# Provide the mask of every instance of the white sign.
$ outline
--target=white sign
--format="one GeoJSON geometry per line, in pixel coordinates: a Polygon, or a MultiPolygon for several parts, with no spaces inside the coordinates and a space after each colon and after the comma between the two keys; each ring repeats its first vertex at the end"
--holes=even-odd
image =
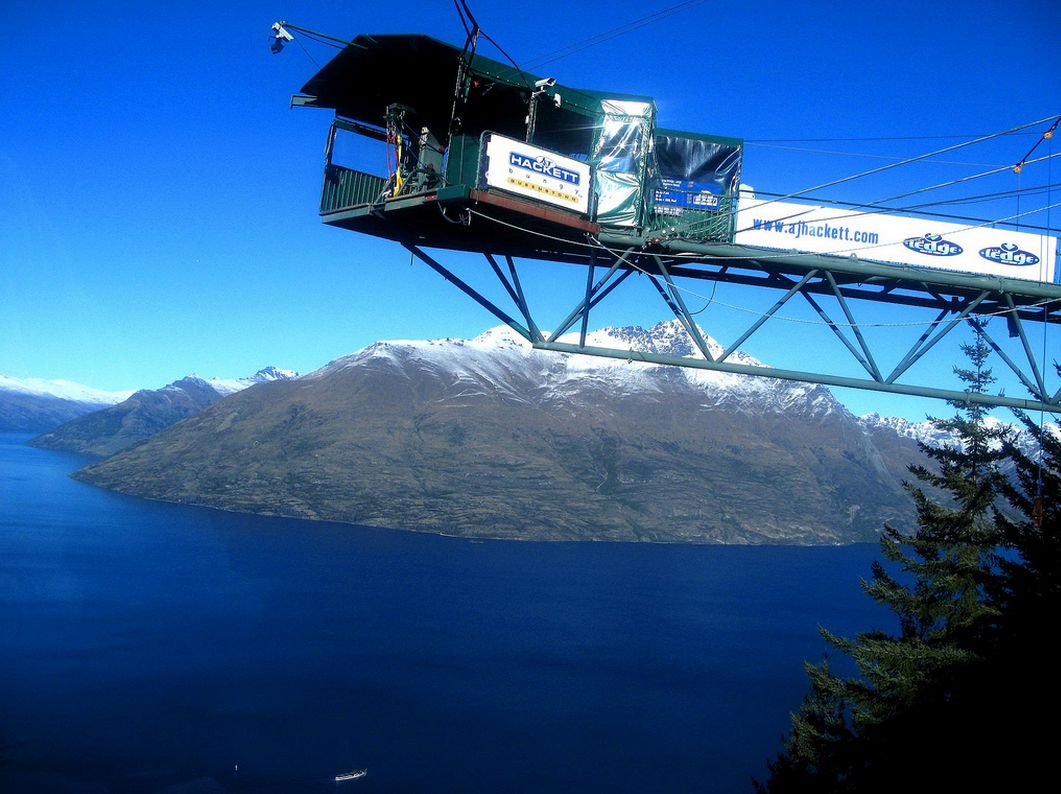
{"type": "Polygon", "coordinates": [[[978,227],[918,218],[893,216],[786,202],[772,202],[741,196],[736,223],[735,243],[769,248],[858,257],[862,259],[1052,283],[1055,277],[1057,239],[1048,236],[988,227],[978,227]]]}
{"type": "Polygon", "coordinates": [[[584,215],[588,213],[590,190],[590,169],[587,164],[520,141],[490,133],[486,142],[481,179],[490,187],[495,187],[584,215]]]}

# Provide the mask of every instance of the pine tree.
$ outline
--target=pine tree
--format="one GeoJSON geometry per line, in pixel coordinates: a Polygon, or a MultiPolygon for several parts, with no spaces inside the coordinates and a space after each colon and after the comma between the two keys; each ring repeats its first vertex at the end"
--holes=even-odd
{"type": "MultiPolygon", "coordinates": [[[[994,508],[1000,493],[1009,493],[998,470],[999,461],[1014,449],[1001,430],[990,428],[984,407],[971,403],[955,403],[960,412],[950,419],[933,419],[937,428],[947,431],[955,442],[941,447],[921,446],[937,468],[910,467],[920,485],[907,484],[917,510],[918,530],[912,537],[886,526],[881,539],[882,554],[891,566],[875,563],[864,591],[896,614],[898,632],[872,631],[849,640],[821,630],[828,643],[854,661],[860,675],[845,679],[833,674],[828,663],[807,666],[811,688],[796,715],[782,752],[770,765],[770,779],[756,787],[762,792],[818,791],[859,792],[940,787],[941,791],[985,781],[984,761],[999,744],[999,727],[983,722],[981,691],[985,682],[993,679],[1000,624],[1007,600],[1016,597],[1006,583],[1011,574],[1005,550],[1011,536],[1023,532],[1026,527],[1001,523],[994,508]]],[[[971,391],[982,392],[994,380],[985,364],[989,350],[978,333],[974,344],[962,346],[971,367],[954,370],[971,391]]],[[[1003,716],[1005,696],[992,694],[991,720],[1003,716]]],[[[990,766],[1002,780],[1002,767],[990,766]]]]}

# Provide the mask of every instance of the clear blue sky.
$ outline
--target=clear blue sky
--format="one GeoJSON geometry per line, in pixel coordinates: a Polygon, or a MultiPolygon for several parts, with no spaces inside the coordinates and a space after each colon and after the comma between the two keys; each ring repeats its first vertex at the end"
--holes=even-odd
{"type": "MultiPolygon", "coordinates": [[[[322,226],[316,214],[327,112],[288,109],[288,99],[317,68],[295,44],[276,57],[267,50],[269,25],[279,18],[339,36],[378,32],[425,32],[457,43],[463,35],[450,0],[417,0],[400,4],[297,2],[47,3],[8,1],[0,66],[7,109],[0,117],[0,372],[20,377],[64,378],[111,389],[161,385],[193,370],[207,376],[244,376],[269,363],[306,372],[380,338],[471,336],[494,324],[489,316],[393,244],[322,226]]],[[[777,143],[777,139],[966,135],[992,132],[1061,111],[1057,50],[1061,21],[1056,2],[887,3],[723,3],[710,1],[545,67],[563,83],[655,96],[665,126],[748,138],[744,180],[761,190],[790,192],[884,163],[864,155],[906,156],[931,150],[954,140],[777,143]]],[[[478,0],[471,4],[485,30],[523,62],[677,2],[537,2],[533,7],[478,0]]],[[[870,200],[984,169],[980,166],[935,163],[898,169],[883,177],[834,189],[833,198],[870,200]]],[[[540,294],[544,327],[574,301],[556,302],[557,285],[577,291],[581,274],[530,264],[527,290],[540,294]]],[[[632,288],[594,318],[594,325],[665,320],[666,308],[648,293],[632,288]]],[[[912,416],[948,410],[935,402],[842,392],[851,408],[912,416]]],[[[787,327],[755,337],[747,351],[777,365],[805,368],[787,327]]],[[[1000,164],[1018,160],[1035,139],[1023,137],[949,158],[962,163],[1000,164]]],[[[728,342],[741,315],[711,309],[700,318],[708,331],[728,342]]],[[[761,305],[761,297],[721,286],[717,299],[735,305],[761,305]]],[[[1000,217],[1018,211],[1012,201],[973,207],[971,214],[1000,217]]],[[[966,192],[1013,189],[1017,177],[1008,175],[966,192]]],[[[949,346],[946,356],[925,363],[945,378],[955,353],[949,346]]],[[[902,323],[909,315],[891,308],[867,318],[902,323]]],[[[1023,185],[1046,183],[1045,169],[1027,169],[1023,185]]],[[[335,51],[307,43],[310,55],[322,64],[335,51]]],[[[476,274],[477,259],[457,261],[461,273],[476,274]]]]}

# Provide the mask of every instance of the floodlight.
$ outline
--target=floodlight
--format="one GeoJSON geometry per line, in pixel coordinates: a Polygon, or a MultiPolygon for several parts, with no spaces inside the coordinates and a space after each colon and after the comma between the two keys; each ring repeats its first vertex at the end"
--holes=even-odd
{"type": "Polygon", "coordinates": [[[273,54],[277,54],[282,51],[286,42],[293,40],[293,36],[286,30],[283,22],[276,22],[271,26],[274,33],[273,38],[270,45],[270,49],[273,54]]]}

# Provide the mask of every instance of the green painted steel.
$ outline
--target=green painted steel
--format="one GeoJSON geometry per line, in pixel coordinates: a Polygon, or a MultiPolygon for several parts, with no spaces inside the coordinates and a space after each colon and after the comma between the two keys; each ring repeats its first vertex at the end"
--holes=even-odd
{"type": "Polygon", "coordinates": [[[608,349],[589,346],[583,347],[567,343],[545,341],[533,344],[536,349],[566,353],[592,355],[622,360],[668,365],[746,375],[820,384],[830,386],[851,388],[938,399],[962,401],[982,405],[1015,408],[1027,411],[1043,410],[1055,414],[1061,414],[1061,405],[1044,403],[1037,400],[1025,399],[919,386],[877,382],[877,381],[760,366],[754,366],[671,356],[637,351],[608,349]]]}
{"type": "Polygon", "coordinates": [[[685,208],[673,214],[664,214],[654,211],[650,216],[645,232],[646,236],[677,237],[693,241],[721,243],[728,243],[732,241],[735,233],[736,205],[735,195],[731,192],[720,197],[718,209],[705,209],[685,208]]]}
{"type": "Polygon", "coordinates": [[[743,140],[655,127],[655,103],[650,97],[577,89],[487,58],[475,52],[474,38],[462,49],[422,35],[359,36],[318,72],[292,100],[292,105],[333,109],[336,114],[326,149],[320,213],[328,224],[394,240],[539,349],[898,394],[1061,413],[1061,389],[1051,396],[1046,390],[1047,361],[1037,362],[1023,322],[1061,323],[1061,285],[848,257],[734,245],[743,140]],[[576,158],[592,166],[594,201],[583,215],[540,207],[480,182],[482,137],[487,132],[536,145],[551,156],[576,158]],[[633,273],[646,277],[685,329],[702,359],[585,346],[590,312],[633,273]],[[732,363],[726,360],[798,293],[867,373],[869,378],[732,363]],[[979,394],[895,382],[952,331],[973,324],[1034,399],[979,394]],[[714,358],[678,285],[681,278],[777,289],[783,294],[714,358]],[[588,266],[582,298],[550,335],[540,331],[524,294],[513,256],[588,266]],[[938,313],[887,376],[854,312],[856,300],[929,308],[938,313]],[[396,147],[396,175],[375,176],[331,163],[336,130],[358,134],[396,147]],[[428,248],[482,252],[516,310],[508,313],[423,250],[428,248]],[[1009,353],[981,328],[983,316],[1005,316],[1013,342],[1009,353]],[[578,346],[558,341],[579,321],[578,346]]]}
{"type": "MultiPolygon", "coordinates": [[[[853,256],[834,256],[822,254],[809,254],[733,244],[707,244],[684,240],[658,240],[658,247],[672,254],[697,254],[705,264],[730,265],[752,269],[788,270],[799,272],[815,269],[861,277],[860,281],[880,279],[918,286],[924,292],[923,284],[971,291],[984,291],[1039,301],[1045,300],[1061,302],[1061,285],[984,275],[932,269],[863,259],[853,256]]],[[[649,247],[653,241],[644,235],[632,235],[603,231],[598,237],[603,245],[627,248],[649,247]]]]}
{"type": "Polygon", "coordinates": [[[387,182],[384,178],[329,163],[325,170],[320,207],[321,215],[359,206],[376,203],[382,199],[387,182]]]}

